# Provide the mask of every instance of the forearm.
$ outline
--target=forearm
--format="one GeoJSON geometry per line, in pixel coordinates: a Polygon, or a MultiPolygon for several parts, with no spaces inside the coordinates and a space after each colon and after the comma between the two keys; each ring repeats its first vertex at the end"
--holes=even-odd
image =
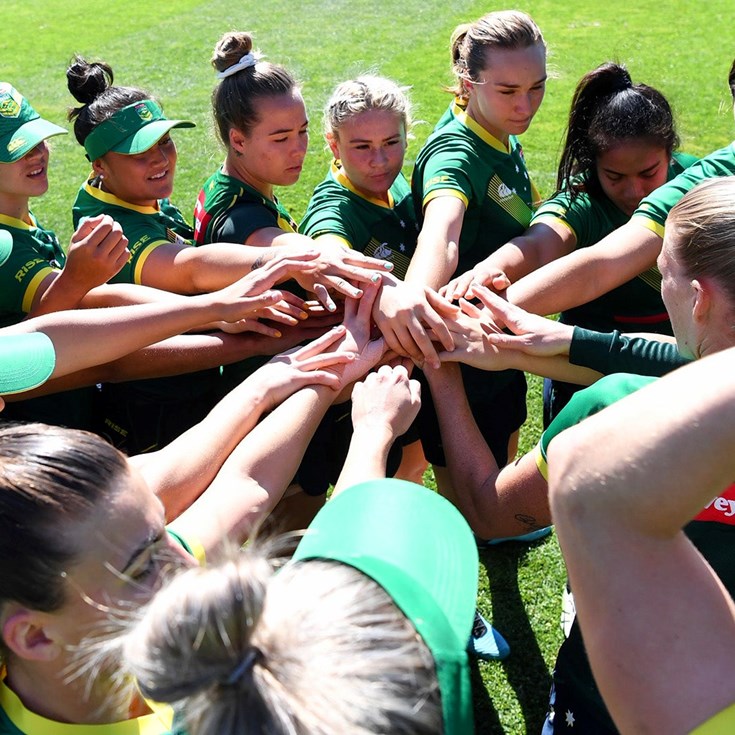
{"type": "Polygon", "coordinates": [[[422,230],[418,244],[407,271],[405,281],[419,285],[427,285],[437,290],[448,282],[456,269],[458,261],[458,247],[456,242],[449,242],[438,237],[436,233],[426,234],[422,230]]]}
{"type": "Polygon", "coordinates": [[[238,444],[253,428],[266,410],[267,400],[259,381],[251,376],[221,400],[203,420],[188,430],[164,448],[154,453],[140,455],[129,458],[138,468],[148,484],[163,502],[168,519],[176,518],[191,505],[212,482],[224,463],[238,444]]]}
{"type": "Polygon", "coordinates": [[[171,526],[185,536],[197,537],[206,549],[216,548],[226,537],[236,541],[243,541],[259,521],[268,514],[281,498],[291,480],[294,476],[309,442],[332,401],[334,393],[331,389],[319,386],[305,388],[290,397],[255,427],[230,455],[209,487],[171,526]]]}
{"type": "Polygon", "coordinates": [[[376,431],[374,426],[364,430],[359,426],[354,429],[349,448],[348,453],[333,492],[333,496],[338,494],[348,487],[370,480],[385,478],[388,454],[395,438],[386,426],[384,431],[376,431]]]}
{"type": "Polygon", "coordinates": [[[509,301],[529,311],[543,315],[556,313],[588,302],[633,278],[653,266],[660,251],[662,241],[659,236],[632,220],[593,246],[579,249],[540,268],[510,286],[505,293],[509,301]]]}
{"type": "Polygon", "coordinates": [[[60,311],[74,309],[82,305],[84,299],[89,290],[89,286],[78,282],[68,276],[62,269],[46,277],[39,287],[28,317],[35,317],[60,311]]]}

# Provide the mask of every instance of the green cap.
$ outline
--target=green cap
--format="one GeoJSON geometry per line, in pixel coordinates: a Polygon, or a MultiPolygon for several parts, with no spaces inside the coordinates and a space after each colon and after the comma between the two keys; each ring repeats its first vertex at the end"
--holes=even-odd
{"type": "Polygon", "coordinates": [[[6,82],[0,82],[0,163],[11,163],[20,159],[24,156],[42,141],[52,136],[67,133],[65,129],[41,118],[26,99],[12,86],[6,82]]]}
{"type": "Polygon", "coordinates": [[[470,735],[474,732],[472,700],[466,649],[470,636],[476,605],[478,570],[478,553],[474,538],[466,521],[452,504],[432,491],[402,480],[384,479],[363,483],[349,488],[328,503],[317,515],[296,550],[293,560],[324,559],[333,560],[352,566],[371,578],[384,589],[413,624],[433,655],[441,694],[445,735],[470,735]]]}
{"type": "Polygon", "coordinates": [[[190,128],[196,126],[192,121],[170,120],[165,117],[161,108],[155,101],[149,99],[133,103],[117,111],[109,118],[95,127],[85,140],[84,145],[89,160],[94,161],[110,151],[118,153],[132,155],[144,152],[150,148],[173,128],[190,128]]]}
{"type": "Polygon", "coordinates": [[[8,260],[12,252],[13,244],[13,238],[11,233],[6,230],[0,230],[0,267],[8,260]]]}
{"type": "Polygon", "coordinates": [[[54,347],[50,338],[42,332],[24,334],[0,335],[0,395],[18,393],[38,387],[48,380],[54,370],[56,357],[54,347]]]}

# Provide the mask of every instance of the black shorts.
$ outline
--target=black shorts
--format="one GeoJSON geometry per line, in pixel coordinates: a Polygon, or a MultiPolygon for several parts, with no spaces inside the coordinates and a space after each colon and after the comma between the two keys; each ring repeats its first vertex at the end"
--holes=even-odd
{"type": "MultiPolygon", "coordinates": [[[[351,416],[352,402],[347,402],[331,406],[317,428],[306,450],[293,482],[300,485],[306,495],[317,496],[326,493],[330,485],[334,485],[338,479],[346,458],[353,432],[353,426],[351,416]]],[[[402,447],[418,438],[412,427],[406,434],[393,444],[389,452],[386,473],[390,477],[394,475],[400,464],[402,457],[402,447]]]]}
{"type": "MultiPolygon", "coordinates": [[[[478,427],[500,467],[508,463],[508,443],[512,434],[522,426],[526,418],[526,380],[523,372],[512,370],[497,372],[484,371],[462,364],[462,375],[469,404],[478,427]]],[[[426,459],[433,465],[445,467],[446,461],[437,417],[427,380],[420,372],[417,376],[422,385],[422,405],[419,413],[418,428],[426,459]]]]}

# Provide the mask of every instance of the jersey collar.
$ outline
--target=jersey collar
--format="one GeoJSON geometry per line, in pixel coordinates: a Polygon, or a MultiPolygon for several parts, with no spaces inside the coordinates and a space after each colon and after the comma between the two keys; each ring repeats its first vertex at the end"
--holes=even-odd
{"type": "Polygon", "coordinates": [[[84,189],[86,193],[95,199],[106,204],[120,207],[134,211],[143,214],[158,214],[160,210],[159,206],[139,206],[125,201],[91,184],[95,178],[93,174],[84,185],[84,189]]]}
{"type": "Polygon", "coordinates": [[[465,110],[455,103],[453,111],[457,120],[485,142],[493,148],[506,154],[510,154],[510,145],[507,146],[486,130],[467,114],[465,110]]]}

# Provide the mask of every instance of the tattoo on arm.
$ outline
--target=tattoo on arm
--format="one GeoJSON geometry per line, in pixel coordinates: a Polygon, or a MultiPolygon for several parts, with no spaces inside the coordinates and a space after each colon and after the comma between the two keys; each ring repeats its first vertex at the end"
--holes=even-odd
{"type": "Polygon", "coordinates": [[[264,256],[260,254],[254,261],[251,267],[251,271],[259,268],[264,264],[265,260],[264,256]]]}

